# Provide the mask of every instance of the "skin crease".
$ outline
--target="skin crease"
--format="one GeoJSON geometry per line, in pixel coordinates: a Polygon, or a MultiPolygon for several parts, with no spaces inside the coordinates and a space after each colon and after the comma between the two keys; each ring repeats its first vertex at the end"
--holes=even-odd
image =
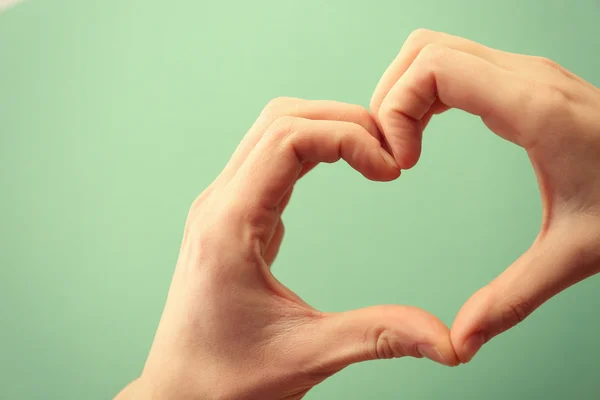
{"type": "Polygon", "coordinates": [[[281,98],[270,102],[250,129],[218,178],[192,203],[166,305],[142,375],[123,390],[116,399],[300,399],[315,385],[352,363],[376,359],[408,356],[427,357],[448,366],[469,361],[485,341],[517,324],[554,294],[600,271],[600,90],[547,59],[498,51],[458,37],[422,29],[411,34],[398,55],[382,77],[371,100],[371,113],[361,107],[335,102],[281,98]],[[492,132],[526,149],[537,175],[543,204],[543,225],[530,249],[494,281],[473,295],[460,310],[450,331],[437,317],[414,307],[387,305],[340,313],[327,313],[316,310],[275,279],[270,270],[285,232],[281,218],[296,182],[319,162],[343,160],[370,180],[389,181],[398,178],[401,170],[415,166],[420,155],[422,133],[431,117],[454,107],[479,116],[492,132]]]}

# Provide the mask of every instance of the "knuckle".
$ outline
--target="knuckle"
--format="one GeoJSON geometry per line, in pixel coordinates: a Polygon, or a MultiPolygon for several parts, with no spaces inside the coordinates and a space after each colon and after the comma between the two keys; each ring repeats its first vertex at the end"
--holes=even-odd
{"type": "Polygon", "coordinates": [[[378,115],[379,119],[383,122],[381,123],[384,124],[397,118],[399,112],[396,108],[391,101],[386,101],[384,100],[379,110],[378,115]]]}
{"type": "Polygon", "coordinates": [[[512,298],[505,300],[502,306],[501,315],[502,320],[507,323],[511,326],[517,325],[530,315],[533,310],[530,302],[525,299],[521,297],[512,297],[512,298]]]}
{"type": "Polygon", "coordinates": [[[274,117],[282,114],[290,105],[296,103],[297,99],[291,97],[287,97],[281,96],[283,97],[277,97],[269,101],[263,110],[262,114],[267,116],[274,117]]]}
{"type": "Polygon", "coordinates": [[[356,116],[357,121],[368,121],[372,119],[372,116],[370,112],[365,107],[358,105],[354,105],[352,109],[352,115],[356,116]]]}
{"type": "MultiPolygon", "coordinates": [[[[365,356],[369,359],[384,359],[397,358],[409,355],[417,355],[415,346],[404,342],[403,335],[401,334],[390,325],[382,323],[377,323],[366,329],[363,337],[366,352],[365,356]]],[[[398,314],[395,306],[380,306],[381,319],[387,321],[392,321],[396,319],[398,314]]],[[[395,322],[401,323],[400,320],[395,322]]]]}
{"type": "Polygon", "coordinates": [[[560,79],[565,80],[565,78],[569,80],[574,79],[576,76],[571,72],[557,62],[551,59],[546,57],[532,56],[535,65],[540,66],[545,69],[550,70],[554,74],[552,75],[556,80],[556,78],[560,79]]]}
{"type": "Polygon", "coordinates": [[[521,89],[516,102],[525,115],[531,115],[533,118],[518,119],[513,122],[517,131],[521,132],[522,141],[521,145],[527,148],[531,148],[545,142],[545,146],[555,144],[554,139],[563,136],[560,131],[556,131],[556,122],[563,120],[568,117],[569,109],[569,96],[567,91],[560,84],[560,82],[525,82],[521,85],[521,89]],[[548,132],[543,141],[540,140],[540,132],[548,132]]]}
{"type": "Polygon", "coordinates": [[[212,190],[210,186],[205,190],[193,200],[189,208],[189,212],[191,213],[197,210],[205,201],[208,196],[212,190]]]}
{"type": "Polygon", "coordinates": [[[234,258],[240,253],[240,249],[248,247],[244,245],[246,237],[244,233],[245,219],[251,218],[237,202],[224,199],[219,196],[219,201],[212,201],[191,214],[188,218],[186,225],[183,246],[194,251],[190,252],[195,259],[193,265],[204,267],[211,265],[222,267],[229,265],[232,257],[234,258]]]}
{"type": "MultiPolygon", "coordinates": [[[[351,137],[357,135],[361,135],[365,133],[365,129],[360,123],[352,121],[341,121],[338,123],[341,129],[338,134],[342,137],[351,137]]],[[[366,136],[367,140],[373,140],[377,141],[377,139],[370,135],[366,136]]]]}
{"type": "Polygon", "coordinates": [[[220,224],[225,223],[229,223],[232,215],[229,211],[234,208],[233,197],[224,192],[223,188],[215,189],[212,184],[207,189],[194,199],[189,208],[186,223],[188,229],[198,233],[214,228],[220,224]]]}
{"type": "Polygon", "coordinates": [[[215,257],[218,256],[219,241],[218,236],[218,230],[215,229],[212,223],[204,218],[200,215],[196,215],[189,219],[187,223],[182,246],[188,249],[193,249],[192,253],[194,259],[190,266],[197,266],[204,267],[210,265],[215,261],[215,257]]]}
{"type": "Polygon", "coordinates": [[[239,221],[246,231],[246,236],[253,241],[266,236],[268,232],[272,232],[274,227],[277,225],[277,220],[279,217],[279,211],[276,207],[269,210],[263,210],[253,207],[241,207],[237,213],[236,220],[239,221]]]}
{"type": "Polygon", "coordinates": [[[419,58],[430,64],[434,64],[440,61],[447,53],[448,48],[442,45],[433,43],[430,43],[424,46],[419,55],[419,58]]]}
{"type": "Polygon", "coordinates": [[[281,116],[274,120],[270,126],[267,132],[267,136],[278,142],[283,140],[287,138],[294,132],[295,126],[297,123],[297,118],[290,116],[281,116]]]}
{"type": "Polygon", "coordinates": [[[376,355],[378,359],[388,359],[393,358],[393,353],[392,344],[389,339],[389,337],[384,330],[377,338],[375,347],[376,355]]]}
{"type": "Polygon", "coordinates": [[[546,84],[545,89],[545,93],[542,94],[550,101],[552,105],[563,104],[567,97],[566,91],[564,89],[560,84],[553,82],[546,84]]]}
{"type": "Polygon", "coordinates": [[[253,264],[258,262],[262,259],[261,255],[266,250],[269,240],[272,236],[280,218],[279,210],[275,208],[267,210],[263,210],[253,207],[239,207],[236,211],[230,211],[232,226],[237,226],[237,233],[234,237],[238,237],[238,243],[243,243],[241,254],[244,259],[249,263],[253,264]]]}
{"type": "Polygon", "coordinates": [[[218,196],[212,196],[204,198],[200,196],[192,203],[186,222],[181,252],[186,254],[186,262],[178,263],[178,268],[186,273],[199,273],[210,282],[217,284],[227,284],[236,273],[240,263],[260,263],[261,257],[260,249],[265,246],[261,240],[269,233],[279,217],[277,210],[261,211],[255,207],[249,207],[247,202],[240,200],[233,188],[220,188],[218,196]]]}
{"type": "Polygon", "coordinates": [[[534,56],[534,59],[536,63],[555,69],[561,69],[562,67],[556,62],[548,57],[534,56]]]}
{"type": "Polygon", "coordinates": [[[539,111],[543,121],[555,121],[557,116],[562,114],[568,102],[568,97],[566,92],[558,83],[553,82],[543,85],[539,92],[539,105],[540,109],[539,111]]]}
{"type": "Polygon", "coordinates": [[[435,36],[436,32],[425,28],[418,28],[411,32],[406,41],[405,44],[416,47],[423,47],[427,44],[432,42],[435,36]]]}
{"type": "Polygon", "coordinates": [[[373,347],[372,356],[375,359],[389,359],[396,358],[400,357],[404,355],[404,351],[396,335],[395,335],[387,329],[379,329],[376,333],[373,347]]]}
{"type": "Polygon", "coordinates": [[[196,215],[200,213],[203,206],[208,200],[212,194],[215,190],[213,183],[207,187],[201,194],[194,199],[189,207],[188,211],[187,220],[192,220],[196,215]]]}

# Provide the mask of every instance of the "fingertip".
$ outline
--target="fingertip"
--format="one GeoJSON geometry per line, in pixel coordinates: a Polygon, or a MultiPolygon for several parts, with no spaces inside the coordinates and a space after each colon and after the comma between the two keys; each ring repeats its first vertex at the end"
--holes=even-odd
{"type": "Polygon", "coordinates": [[[466,363],[470,362],[481,348],[485,342],[484,332],[478,332],[472,334],[467,338],[463,342],[460,353],[459,357],[462,363],[466,363]]]}
{"type": "Polygon", "coordinates": [[[320,322],[322,328],[318,329],[328,338],[324,343],[328,346],[324,354],[329,353],[325,358],[332,357],[336,364],[341,363],[346,365],[351,363],[375,359],[404,357],[427,358],[437,363],[447,366],[457,366],[460,362],[453,348],[450,338],[450,330],[442,321],[430,313],[415,307],[394,305],[376,306],[358,310],[332,314],[320,322]],[[332,337],[339,346],[332,346],[332,337]]]}
{"type": "Polygon", "coordinates": [[[446,366],[453,367],[458,366],[461,362],[455,350],[451,340],[451,331],[440,319],[438,323],[443,326],[443,330],[440,330],[436,346],[443,358],[439,363],[446,366]]]}
{"type": "Polygon", "coordinates": [[[460,361],[455,351],[451,341],[450,330],[446,324],[434,315],[424,310],[414,307],[406,306],[396,309],[404,314],[404,323],[407,328],[412,329],[416,349],[415,354],[408,354],[418,358],[425,358],[445,366],[453,367],[459,365],[460,361]]]}
{"type": "Polygon", "coordinates": [[[392,155],[385,150],[384,148],[380,148],[380,152],[383,159],[387,167],[388,172],[384,175],[386,175],[383,179],[387,181],[395,179],[399,177],[401,173],[401,169],[400,167],[392,155]]]}
{"type": "Polygon", "coordinates": [[[451,367],[459,366],[460,361],[452,345],[448,334],[446,339],[433,345],[426,344],[417,346],[417,353],[421,356],[443,365],[451,367]]]}
{"type": "Polygon", "coordinates": [[[483,345],[489,338],[486,332],[489,330],[490,318],[493,308],[493,294],[487,286],[478,291],[469,298],[459,311],[452,326],[450,334],[452,344],[461,363],[467,363],[471,361],[483,345]]]}
{"type": "Polygon", "coordinates": [[[443,344],[442,348],[443,350],[443,354],[445,354],[445,358],[447,362],[444,364],[447,366],[454,367],[460,365],[461,361],[456,352],[452,343],[450,336],[450,330],[448,330],[447,340],[443,344]]]}
{"type": "Polygon", "coordinates": [[[420,156],[420,149],[414,151],[404,151],[399,155],[398,160],[398,164],[400,168],[407,170],[412,168],[416,165],[419,160],[420,156]]]}
{"type": "Polygon", "coordinates": [[[396,161],[393,156],[388,153],[383,147],[380,147],[380,152],[383,159],[386,164],[392,169],[399,169],[399,167],[396,161]]]}
{"type": "Polygon", "coordinates": [[[371,168],[365,171],[361,172],[364,177],[372,181],[381,182],[389,182],[399,178],[401,174],[401,170],[398,168],[392,168],[387,166],[382,168],[371,168]]]}
{"type": "Polygon", "coordinates": [[[400,168],[396,168],[394,169],[390,169],[389,172],[379,179],[378,180],[382,182],[389,182],[399,178],[401,175],[401,170],[400,168]]]}
{"type": "Polygon", "coordinates": [[[373,150],[369,149],[371,156],[366,161],[366,163],[356,169],[366,178],[373,181],[388,182],[397,179],[401,174],[401,170],[394,158],[383,148],[379,146],[379,153],[373,150]]]}
{"type": "Polygon", "coordinates": [[[399,168],[406,170],[413,168],[416,165],[420,158],[421,152],[421,142],[412,138],[397,134],[395,135],[385,132],[387,142],[394,159],[399,168]]]}
{"type": "Polygon", "coordinates": [[[471,361],[484,343],[481,339],[483,336],[482,332],[477,332],[465,335],[466,334],[459,335],[454,327],[453,327],[450,333],[451,342],[455,353],[459,362],[465,364],[471,361]]]}
{"type": "Polygon", "coordinates": [[[421,121],[417,119],[411,118],[404,114],[399,112],[391,105],[387,104],[383,104],[380,109],[379,114],[379,119],[381,127],[381,131],[389,148],[395,159],[401,169],[409,169],[415,166],[419,159],[422,147],[422,136],[423,126],[421,121]]]}

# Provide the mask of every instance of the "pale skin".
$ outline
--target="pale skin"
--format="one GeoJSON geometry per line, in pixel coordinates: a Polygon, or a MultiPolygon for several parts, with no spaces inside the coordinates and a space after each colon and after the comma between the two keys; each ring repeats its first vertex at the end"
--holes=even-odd
{"type": "Polygon", "coordinates": [[[600,271],[600,90],[549,60],[495,50],[468,40],[437,32],[418,30],[409,37],[395,60],[385,72],[372,96],[370,112],[359,106],[335,102],[282,98],[271,101],[250,129],[221,174],[192,204],[169,294],[155,339],[141,376],[119,394],[116,399],[300,399],[314,386],[352,363],[391,357],[425,357],[450,367],[470,361],[484,343],[517,324],[555,294],[600,271]],[[538,237],[527,251],[490,284],[475,293],[459,311],[451,330],[432,314],[414,307],[387,305],[340,313],[321,312],[307,304],[272,275],[270,270],[284,235],[282,216],[296,181],[321,162],[331,163],[342,159],[368,179],[387,182],[399,178],[401,169],[413,168],[420,155],[422,133],[431,117],[454,107],[480,117],[492,132],[526,149],[538,179],[543,207],[543,220],[538,237]]]}

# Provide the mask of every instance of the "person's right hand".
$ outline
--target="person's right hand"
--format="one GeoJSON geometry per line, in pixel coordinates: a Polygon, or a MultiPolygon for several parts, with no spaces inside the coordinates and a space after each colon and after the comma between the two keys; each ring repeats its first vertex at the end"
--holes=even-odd
{"type": "Polygon", "coordinates": [[[538,236],[529,250],[496,279],[473,295],[458,313],[451,332],[453,346],[462,362],[468,362],[485,342],[520,322],[545,301],[570,286],[600,271],[600,90],[549,59],[499,51],[459,37],[419,29],[409,37],[398,56],[382,77],[371,101],[371,109],[399,166],[403,169],[414,167],[420,155],[422,132],[431,117],[451,108],[457,108],[481,117],[488,128],[503,138],[523,147],[527,152],[537,175],[543,206],[543,222],[538,236]]]}

